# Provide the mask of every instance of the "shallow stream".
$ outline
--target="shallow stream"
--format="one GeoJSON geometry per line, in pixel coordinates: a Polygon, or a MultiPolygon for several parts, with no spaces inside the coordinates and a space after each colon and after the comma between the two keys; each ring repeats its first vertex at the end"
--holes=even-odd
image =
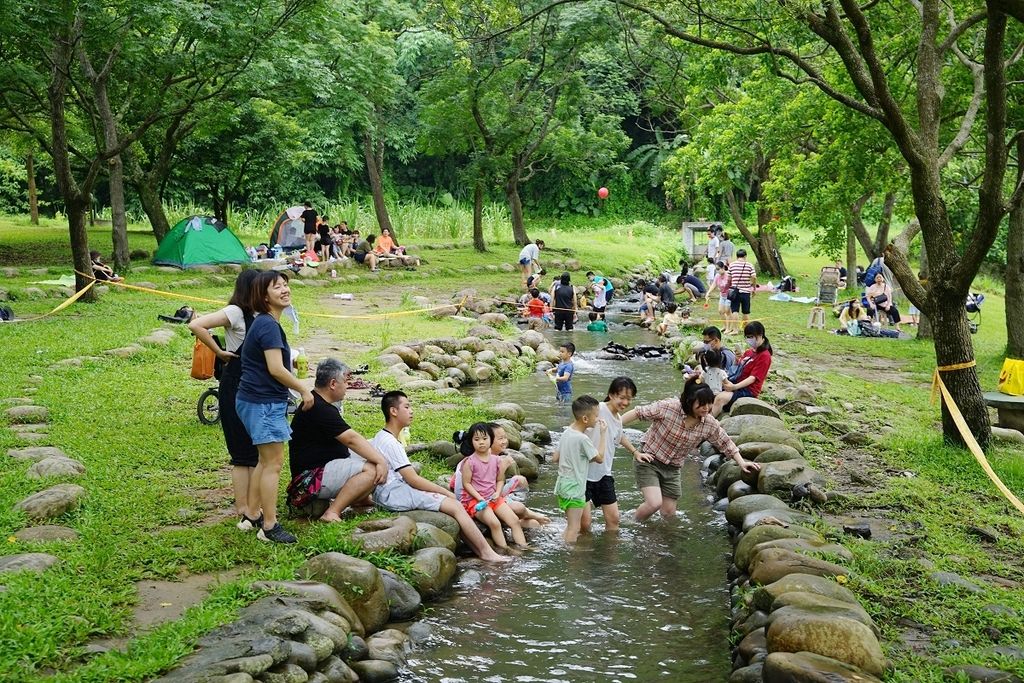
{"type": "MultiPolygon", "coordinates": [[[[729,674],[727,563],[728,544],[723,522],[712,513],[700,485],[699,464],[689,461],[683,469],[683,493],[676,521],[651,520],[637,524],[630,513],[643,500],[635,486],[631,457],[620,448],[613,464],[623,524],[619,535],[605,534],[600,513],[595,516],[594,534],[584,534],[575,548],[567,549],[560,536],[565,523],[552,494],[556,473],[553,464],[542,465],[539,480],[532,483],[527,505],[550,516],[554,522],[529,536],[532,548],[505,569],[483,565],[464,572],[450,599],[434,604],[424,617],[434,630],[430,640],[411,654],[403,682],[553,682],[669,680],[679,683],[705,683],[725,680],[729,674]]],[[[610,316],[611,333],[548,332],[553,345],[568,339],[577,345],[574,395],[588,394],[602,400],[610,380],[619,375],[631,376],[640,390],[634,406],[674,395],[680,390],[679,376],[667,360],[593,361],[594,352],[611,340],[627,346],[659,343],[652,333],[633,327],[622,327],[610,316]]],[[[471,387],[468,394],[490,403],[513,401],[525,409],[528,422],[542,422],[550,428],[555,441],[569,420],[567,409],[556,405],[554,386],[542,373],[512,382],[471,387]]],[[[626,431],[635,443],[640,432],[626,431]]]]}

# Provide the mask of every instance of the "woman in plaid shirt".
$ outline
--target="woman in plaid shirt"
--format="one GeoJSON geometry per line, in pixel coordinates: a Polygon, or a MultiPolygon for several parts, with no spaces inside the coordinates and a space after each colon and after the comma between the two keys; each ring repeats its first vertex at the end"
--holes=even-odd
{"type": "Polygon", "coordinates": [[[636,509],[636,520],[641,521],[660,511],[662,517],[674,517],[677,509],[677,501],[681,494],[680,468],[686,456],[704,441],[708,441],[723,455],[734,460],[745,473],[755,473],[761,468],[757,463],[745,460],[730,437],[710,413],[716,396],[699,376],[687,380],[680,398],[667,399],[629,411],[622,416],[623,427],[635,421],[646,421],[652,423],[641,439],[641,451],[634,458],[637,485],[644,496],[644,502],[636,509]]]}

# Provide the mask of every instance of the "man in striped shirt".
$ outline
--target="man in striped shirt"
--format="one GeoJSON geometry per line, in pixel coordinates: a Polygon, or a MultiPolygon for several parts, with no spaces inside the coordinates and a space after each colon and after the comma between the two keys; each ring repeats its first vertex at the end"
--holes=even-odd
{"type": "Polygon", "coordinates": [[[739,249],[737,253],[737,259],[728,265],[732,288],[738,290],[738,295],[731,300],[731,311],[734,315],[742,310],[742,320],[745,324],[749,319],[751,304],[751,297],[755,293],[757,281],[755,267],[746,260],[747,253],[745,249],[739,249]]]}

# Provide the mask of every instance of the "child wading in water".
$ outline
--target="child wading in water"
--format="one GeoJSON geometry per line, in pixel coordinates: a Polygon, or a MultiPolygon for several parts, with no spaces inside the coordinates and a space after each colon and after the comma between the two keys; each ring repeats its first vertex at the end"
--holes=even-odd
{"type": "Polygon", "coordinates": [[[460,448],[461,453],[468,456],[462,464],[462,477],[463,489],[461,501],[469,516],[488,527],[495,545],[502,548],[508,548],[502,527],[502,523],[510,528],[513,540],[517,547],[526,548],[527,543],[517,516],[507,504],[501,494],[505,476],[505,465],[501,457],[492,454],[491,449],[494,438],[493,429],[486,423],[475,423],[465,433],[460,448]]]}
{"type": "Polygon", "coordinates": [[[560,346],[559,351],[560,362],[556,367],[548,370],[547,374],[554,377],[556,383],[557,399],[558,403],[566,404],[572,401],[572,389],[571,380],[574,373],[574,365],[571,359],[575,352],[575,346],[571,341],[560,346]]]}
{"type": "MultiPolygon", "coordinates": [[[[605,530],[614,532],[619,529],[620,515],[612,470],[615,450],[620,445],[629,451],[636,458],[640,453],[624,435],[621,416],[629,407],[638,392],[635,383],[628,377],[621,376],[614,378],[609,387],[605,400],[599,404],[598,416],[607,426],[607,434],[602,461],[593,461],[588,466],[585,499],[596,509],[599,505],[604,516],[605,530]]],[[[584,508],[582,519],[582,530],[589,531],[591,526],[591,505],[584,508]]],[[[599,447],[601,436],[598,429],[591,427],[586,434],[595,447],[599,447]]]]}
{"type": "Polygon", "coordinates": [[[559,446],[553,457],[554,462],[558,462],[558,476],[554,490],[560,508],[566,513],[567,523],[564,538],[567,543],[575,543],[580,533],[586,501],[586,486],[589,463],[603,463],[606,446],[608,427],[604,420],[599,418],[599,403],[594,398],[584,395],[573,401],[572,406],[574,421],[563,433],[559,446]],[[599,435],[597,447],[585,434],[586,430],[595,427],[599,435]]]}

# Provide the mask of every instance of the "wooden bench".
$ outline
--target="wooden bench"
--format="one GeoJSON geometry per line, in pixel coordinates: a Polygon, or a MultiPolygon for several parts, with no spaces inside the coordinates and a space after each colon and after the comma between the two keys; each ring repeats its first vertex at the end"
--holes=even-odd
{"type": "Polygon", "coordinates": [[[985,392],[983,396],[988,406],[995,408],[998,414],[998,422],[999,426],[1024,432],[1024,396],[1013,396],[998,392],[985,392]]]}

